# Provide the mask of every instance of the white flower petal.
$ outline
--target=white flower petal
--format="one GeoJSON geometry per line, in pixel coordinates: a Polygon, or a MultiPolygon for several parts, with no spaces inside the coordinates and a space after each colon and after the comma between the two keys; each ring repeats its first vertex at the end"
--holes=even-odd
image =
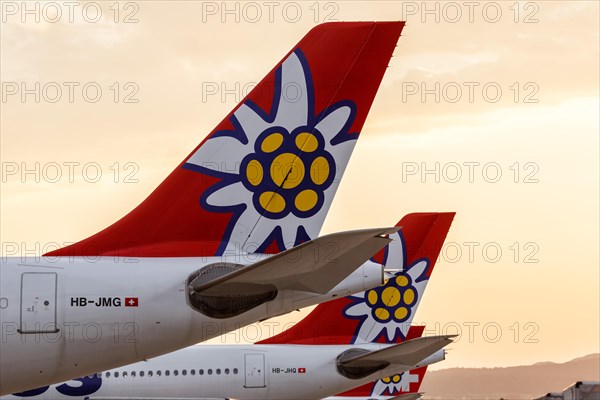
{"type": "Polygon", "coordinates": [[[292,53],[282,64],[282,76],[281,89],[276,117],[273,123],[276,125],[282,126],[290,132],[294,129],[300,126],[306,125],[308,121],[308,92],[305,74],[302,64],[296,54],[292,53]]]}
{"type": "MultiPolygon", "coordinates": [[[[227,246],[226,251],[232,254],[238,254],[241,252],[247,252],[246,249],[247,240],[251,230],[254,226],[260,217],[260,215],[255,209],[252,204],[251,192],[248,192],[249,199],[246,201],[247,207],[243,213],[242,213],[237,221],[233,230],[227,246]]],[[[257,244],[252,250],[256,249],[257,244]]]]}
{"type": "Polygon", "coordinates": [[[318,237],[327,213],[329,209],[330,203],[328,200],[327,192],[325,192],[325,199],[324,203],[318,212],[308,219],[299,220],[298,224],[303,226],[309,238],[314,239],[318,237]]]}
{"type": "Polygon", "coordinates": [[[369,311],[369,309],[365,304],[364,302],[360,302],[346,309],[345,314],[348,316],[361,316],[368,315],[369,311]]]}
{"type": "Polygon", "coordinates": [[[419,299],[421,297],[424,291],[427,284],[428,280],[424,280],[420,282],[415,282],[414,279],[412,284],[417,291],[419,295],[419,299]]]}
{"type": "Polygon", "coordinates": [[[334,146],[330,145],[328,141],[326,141],[325,149],[332,155],[335,161],[336,167],[336,173],[334,183],[332,186],[339,183],[343,175],[353,151],[355,145],[357,141],[355,140],[349,140],[337,144],[334,146]]]}
{"type": "MultiPolygon", "coordinates": [[[[303,223],[300,221],[285,221],[285,218],[284,221],[280,226],[282,230],[282,235],[283,243],[286,249],[289,249],[295,246],[296,239],[298,226],[303,223]]],[[[298,219],[295,216],[291,215],[289,216],[294,218],[292,219],[294,220],[298,219]]]]}
{"type": "Polygon", "coordinates": [[[428,267],[429,263],[425,260],[421,260],[421,261],[414,265],[409,269],[407,273],[410,275],[414,282],[425,272],[428,267]]]}
{"type": "Polygon", "coordinates": [[[209,205],[219,207],[228,207],[246,203],[251,200],[251,193],[245,188],[241,182],[236,182],[226,186],[210,194],[206,200],[209,205]]]}
{"type": "MultiPolygon", "coordinates": [[[[246,235],[246,240],[244,241],[243,250],[250,252],[255,252],[257,248],[261,246],[278,225],[282,223],[285,224],[285,219],[281,220],[275,220],[264,217],[256,211],[254,211],[255,213],[257,217],[248,231],[246,235]]],[[[253,210],[255,209],[251,202],[248,207],[253,210]]]]}
{"type": "Polygon", "coordinates": [[[386,324],[383,328],[385,335],[387,339],[387,342],[392,342],[396,333],[396,328],[399,328],[404,336],[406,336],[405,335],[402,329],[402,326],[397,325],[396,323],[392,321],[392,322],[386,324]]]}
{"type": "Polygon", "coordinates": [[[383,325],[379,323],[373,319],[369,311],[368,317],[362,324],[359,330],[358,336],[355,343],[372,343],[374,340],[380,333],[382,331],[383,325]]]}
{"type": "Polygon", "coordinates": [[[250,148],[253,150],[254,143],[259,135],[271,125],[264,121],[262,117],[259,115],[251,108],[245,104],[243,104],[235,111],[234,115],[248,139],[250,148]]]}
{"type": "Polygon", "coordinates": [[[428,281],[426,280],[417,283],[413,281],[413,285],[417,292],[417,299],[415,303],[411,306],[409,310],[410,314],[408,318],[405,322],[401,324],[400,328],[402,333],[405,338],[408,332],[408,331],[418,309],[420,303],[422,299],[424,291],[428,281]]]}
{"type": "Polygon", "coordinates": [[[328,142],[340,132],[348,121],[351,114],[351,108],[347,106],[343,106],[336,109],[332,112],[325,116],[322,120],[317,123],[316,128],[322,133],[326,140],[328,142]]]}
{"type": "Polygon", "coordinates": [[[400,235],[398,232],[391,235],[390,234],[390,238],[394,240],[388,245],[388,252],[387,259],[385,265],[387,268],[403,270],[404,266],[404,253],[402,240],[400,235]]]}
{"type": "Polygon", "coordinates": [[[241,161],[248,153],[253,151],[252,147],[245,145],[235,138],[228,136],[219,136],[208,139],[186,162],[215,171],[232,174],[239,174],[239,165],[241,161]]]}
{"type": "Polygon", "coordinates": [[[399,328],[401,333],[405,339],[407,335],[414,316],[412,309],[410,310],[411,314],[408,319],[404,322],[400,324],[396,324],[395,326],[399,328]]]}
{"type": "Polygon", "coordinates": [[[377,395],[381,396],[390,385],[384,383],[383,381],[379,380],[375,384],[372,395],[377,395]]]}

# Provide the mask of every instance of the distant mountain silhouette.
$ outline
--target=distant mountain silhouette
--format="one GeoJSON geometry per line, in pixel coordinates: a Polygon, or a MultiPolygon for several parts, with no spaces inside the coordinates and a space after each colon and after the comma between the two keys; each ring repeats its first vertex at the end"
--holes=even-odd
{"type": "Polygon", "coordinates": [[[425,393],[424,399],[463,399],[468,400],[529,399],[541,396],[546,393],[561,391],[573,383],[580,380],[600,381],[600,354],[596,353],[569,361],[565,363],[540,362],[533,365],[501,368],[453,368],[427,372],[421,390],[425,393]]]}

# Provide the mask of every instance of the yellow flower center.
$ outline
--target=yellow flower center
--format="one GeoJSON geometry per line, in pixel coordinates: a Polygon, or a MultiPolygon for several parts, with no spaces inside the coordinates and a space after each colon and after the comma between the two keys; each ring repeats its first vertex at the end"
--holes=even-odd
{"type": "Polygon", "coordinates": [[[385,305],[389,307],[393,307],[397,305],[400,301],[401,297],[400,291],[397,288],[393,287],[388,287],[383,290],[382,295],[382,300],[385,305]]]}
{"type": "Polygon", "coordinates": [[[267,211],[274,213],[278,213],[284,210],[286,205],[285,199],[279,194],[274,192],[265,192],[260,195],[259,200],[260,205],[267,211]]]}
{"type": "Polygon", "coordinates": [[[297,195],[295,199],[295,205],[297,209],[304,212],[312,209],[317,204],[318,200],[318,196],[316,192],[312,190],[304,190],[297,195]]]}
{"type": "Polygon", "coordinates": [[[283,153],[276,157],[271,166],[270,172],[272,180],[276,185],[286,189],[292,189],[299,185],[303,180],[305,173],[305,166],[301,159],[291,153],[283,153]]]}
{"type": "Polygon", "coordinates": [[[408,313],[408,309],[405,307],[401,307],[397,309],[396,309],[394,313],[394,317],[399,320],[401,320],[407,317],[408,313]]]}
{"type": "Polygon", "coordinates": [[[304,132],[306,133],[301,133],[296,137],[295,142],[296,145],[301,151],[309,153],[316,151],[318,147],[318,140],[312,133],[304,132]]]}
{"type": "Polygon", "coordinates": [[[378,295],[376,291],[374,290],[370,290],[368,293],[367,297],[369,304],[374,305],[377,303],[378,299],[378,295]]]}
{"type": "Polygon", "coordinates": [[[411,288],[409,288],[404,292],[403,297],[404,303],[410,305],[414,302],[415,298],[415,293],[413,289],[411,288]]]}
{"type": "Polygon", "coordinates": [[[384,308],[379,308],[375,310],[375,316],[379,319],[383,321],[385,321],[389,320],[391,316],[390,315],[389,311],[384,308]]]}
{"type": "Polygon", "coordinates": [[[396,278],[396,282],[398,286],[403,287],[407,286],[409,283],[407,276],[401,275],[396,278]]]}
{"type": "Polygon", "coordinates": [[[249,183],[254,186],[259,186],[262,181],[264,172],[261,163],[256,160],[251,160],[248,164],[246,170],[246,176],[249,183]]]}
{"type": "Polygon", "coordinates": [[[271,153],[275,151],[283,144],[284,138],[281,133],[273,133],[264,139],[261,145],[261,150],[266,153],[271,153]]]}
{"type": "Polygon", "coordinates": [[[323,157],[319,155],[312,163],[310,169],[310,173],[311,179],[315,184],[320,185],[324,183],[328,179],[330,171],[330,167],[328,161],[323,157]]]}

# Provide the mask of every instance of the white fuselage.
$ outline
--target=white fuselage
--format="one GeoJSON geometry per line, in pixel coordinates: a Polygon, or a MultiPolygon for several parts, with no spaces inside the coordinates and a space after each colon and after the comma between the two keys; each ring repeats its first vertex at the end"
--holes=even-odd
{"type": "MultiPolygon", "coordinates": [[[[341,353],[350,348],[360,348],[372,351],[388,346],[383,344],[355,345],[202,345],[190,347],[155,359],[126,366],[60,385],[41,389],[35,394],[25,397],[31,399],[190,399],[198,400],[209,399],[270,400],[286,400],[319,399],[343,392],[377,379],[396,374],[443,359],[443,349],[415,366],[404,366],[392,365],[378,372],[361,379],[350,379],[343,376],[337,371],[336,360],[341,353]]],[[[16,399],[16,396],[8,395],[1,399],[16,399]]]]}
{"type": "Polygon", "coordinates": [[[0,320],[1,324],[0,359],[0,395],[13,393],[55,383],[136,362],[180,349],[264,319],[287,313],[293,310],[362,291],[382,283],[382,266],[369,262],[365,263],[332,290],[324,295],[290,290],[281,290],[275,299],[235,317],[224,319],[212,319],[191,308],[187,303],[187,289],[186,280],[191,273],[208,264],[220,261],[247,263],[255,262],[268,256],[252,254],[250,260],[223,258],[146,258],[128,259],[108,257],[98,257],[93,259],[73,258],[5,258],[0,265],[0,320]]]}

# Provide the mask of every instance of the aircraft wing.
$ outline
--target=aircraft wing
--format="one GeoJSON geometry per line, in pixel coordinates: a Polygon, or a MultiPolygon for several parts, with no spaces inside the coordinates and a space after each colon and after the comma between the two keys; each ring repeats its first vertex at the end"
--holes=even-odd
{"type": "Polygon", "coordinates": [[[393,364],[405,366],[414,366],[426,358],[452,342],[451,338],[457,335],[443,335],[441,336],[434,336],[417,338],[392,346],[379,350],[345,358],[338,359],[338,366],[347,369],[351,369],[370,368],[377,365],[386,367],[393,364]]]}
{"type": "Polygon", "coordinates": [[[189,283],[189,289],[205,296],[232,296],[260,294],[268,290],[297,290],[321,294],[325,294],[336,286],[360,266],[392,240],[387,236],[398,231],[398,227],[358,230],[331,234],[306,242],[291,249],[217,277],[213,278],[200,274],[189,283]]]}

